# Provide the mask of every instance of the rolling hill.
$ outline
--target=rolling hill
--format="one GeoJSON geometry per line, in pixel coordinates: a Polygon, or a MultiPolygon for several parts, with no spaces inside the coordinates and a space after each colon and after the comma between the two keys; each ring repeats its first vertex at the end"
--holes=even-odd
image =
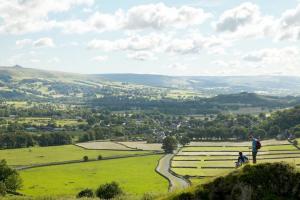
{"type": "Polygon", "coordinates": [[[189,76],[191,77],[185,76],[170,76],[156,75],[134,74],[107,74],[103,75],[98,75],[108,80],[122,82],[152,86],[161,87],[182,89],[186,89],[203,92],[203,93],[216,95],[217,94],[225,94],[245,92],[266,94],[283,96],[288,95],[300,95],[300,77],[294,76],[295,77],[283,76],[201,76],[197,77],[189,76]]]}
{"type": "MultiPolygon", "coordinates": [[[[127,74],[78,74],[61,72],[47,71],[17,66],[11,67],[0,67],[0,98],[9,99],[21,99],[48,100],[59,99],[64,101],[67,99],[74,101],[80,100],[84,102],[89,99],[96,99],[100,97],[110,97],[141,98],[145,98],[149,100],[193,98],[196,97],[212,104],[246,104],[262,106],[267,105],[281,106],[288,104],[294,105],[299,99],[286,96],[289,95],[296,96],[300,94],[300,78],[296,77],[281,77],[277,76],[261,77],[180,77],[157,75],[127,74]],[[206,99],[203,97],[213,97],[206,99]]],[[[114,99],[118,103],[121,99],[114,99]]],[[[154,104],[150,100],[149,104],[154,104]]]]}

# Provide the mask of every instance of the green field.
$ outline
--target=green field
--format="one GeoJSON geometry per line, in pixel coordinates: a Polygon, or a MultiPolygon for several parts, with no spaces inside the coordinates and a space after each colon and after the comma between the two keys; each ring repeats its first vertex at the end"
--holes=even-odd
{"type": "Polygon", "coordinates": [[[141,195],[144,193],[165,193],[168,189],[168,181],[158,174],[154,170],[161,156],[157,155],[151,156],[119,159],[85,163],[63,165],[59,166],[41,167],[27,170],[19,172],[24,182],[24,187],[20,192],[25,194],[34,196],[53,195],[74,196],[81,190],[88,187],[89,188],[96,189],[98,185],[113,181],[117,181],[126,193],[141,195]]]}
{"type": "Polygon", "coordinates": [[[6,160],[10,166],[20,166],[37,164],[41,164],[54,162],[58,162],[74,160],[80,160],[86,155],[91,159],[96,159],[100,154],[104,157],[119,155],[126,155],[139,154],[150,153],[146,151],[124,151],[102,150],[86,150],[82,148],[72,145],[67,145],[63,146],[41,147],[24,148],[18,149],[0,150],[0,158],[6,160]]]}
{"type": "MultiPolygon", "coordinates": [[[[227,173],[233,171],[235,166],[235,162],[238,156],[238,152],[241,151],[251,159],[251,152],[249,155],[249,151],[248,147],[239,147],[237,143],[231,143],[230,146],[218,144],[218,146],[214,146],[213,142],[210,146],[196,146],[184,147],[177,155],[173,157],[172,164],[172,171],[178,174],[182,175],[186,175],[194,177],[214,177],[227,174],[227,173]]],[[[284,161],[296,166],[300,164],[300,152],[297,148],[292,145],[283,145],[279,144],[277,145],[267,145],[263,146],[258,154],[257,159],[257,163],[268,162],[279,162],[284,161]]],[[[192,178],[192,183],[198,183],[205,182],[207,178],[202,179],[192,178]]]]}

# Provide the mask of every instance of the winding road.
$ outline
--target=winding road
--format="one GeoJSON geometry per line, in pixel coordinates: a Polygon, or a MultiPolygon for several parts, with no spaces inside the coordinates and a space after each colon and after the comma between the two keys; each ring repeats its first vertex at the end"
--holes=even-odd
{"type": "Polygon", "coordinates": [[[173,191],[179,189],[184,189],[190,186],[190,183],[186,180],[183,178],[178,177],[170,173],[170,168],[171,160],[174,155],[175,154],[168,154],[161,158],[156,169],[156,171],[167,179],[169,180],[169,185],[170,183],[169,190],[169,191],[173,191]]]}

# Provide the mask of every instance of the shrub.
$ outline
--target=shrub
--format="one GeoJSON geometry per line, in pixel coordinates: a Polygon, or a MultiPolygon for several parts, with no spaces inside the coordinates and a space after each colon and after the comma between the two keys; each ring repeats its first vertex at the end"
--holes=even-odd
{"type": "Polygon", "coordinates": [[[188,192],[185,192],[181,194],[175,199],[178,200],[194,200],[194,195],[192,193],[188,192]]]}
{"type": "Polygon", "coordinates": [[[81,191],[77,194],[77,198],[93,198],[94,196],[94,194],[92,190],[87,188],[88,189],[85,189],[81,191]]]}
{"type": "Polygon", "coordinates": [[[118,184],[119,183],[113,182],[109,183],[103,185],[100,185],[98,189],[96,191],[96,196],[100,198],[101,199],[111,199],[123,193],[122,192],[122,191],[118,184]]]}
{"type": "Polygon", "coordinates": [[[103,158],[102,155],[98,155],[97,159],[100,160],[104,159],[103,158]]]}
{"type": "Polygon", "coordinates": [[[4,183],[2,182],[0,182],[0,197],[3,196],[7,195],[6,194],[6,187],[4,183]]]}
{"type": "Polygon", "coordinates": [[[155,196],[149,193],[145,193],[142,197],[141,200],[154,200],[155,198],[153,197],[155,196]]]}
{"type": "Polygon", "coordinates": [[[84,156],[83,159],[84,162],[87,162],[89,160],[88,156],[84,156]]]}
{"type": "Polygon", "coordinates": [[[0,193],[5,194],[7,190],[8,191],[13,192],[21,188],[22,184],[22,181],[17,171],[13,169],[8,166],[5,160],[1,160],[0,163],[0,193]]]}
{"type": "Polygon", "coordinates": [[[298,141],[296,140],[294,140],[293,143],[293,145],[297,146],[298,145],[298,141]]]}

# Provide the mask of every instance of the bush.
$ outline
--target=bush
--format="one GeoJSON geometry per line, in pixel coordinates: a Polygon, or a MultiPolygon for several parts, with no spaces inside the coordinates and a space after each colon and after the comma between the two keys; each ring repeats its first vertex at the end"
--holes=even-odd
{"type": "Polygon", "coordinates": [[[22,181],[17,171],[13,169],[8,166],[5,160],[1,160],[0,163],[0,192],[2,195],[6,193],[7,191],[14,192],[19,189],[20,189],[22,185],[22,181]]]}
{"type": "Polygon", "coordinates": [[[87,188],[88,189],[85,189],[81,191],[77,194],[77,198],[93,198],[94,196],[94,194],[92,190],[87,188]]]}
{"type": "Polygon", "coordinates": [[[96,196],[100,198],[101,199],[111,199],[123,193],[122,192],[122,191],[118,184],[119,183],[113,182],[109,183],[103,185],[100,185],[98,189],[96,191],[96,196]]]}
{"type": "Polygon", "coordinates": [[[4,183],[2,182],[0,182],[0,197],[3,196],[7,195],[6,194],[6,187],[4,183]]]}
{"type": "Polygon", "coordinates": [[[293,145],[297,146],[298,145],[298,141],[296,140],[294,140],[293,143],[293,145]]]}
{"type": "Polygon", "coordinates": [[[175,199],[178,200],[194,200],[194,195],[192,193],[188,192],[185,192],[181,194],[175,199]]]}
{"type": "Polygon", "coordinates": [[[104,159],[103,158],[102,155],[98,155],[97,159],[100,160],[104,159]]]}
{"type": "Polygon", "coordinates": [[[89,160],[88,156],[84,156],[83,159],[84,162],[87,162],[89,160]]]}
{"type": "Polygon", "coordinates": [[[153,197],[155,196],[149,193],[145,193],[142,197],[141,200],[154,200],[155,198],[153,197]]]}

